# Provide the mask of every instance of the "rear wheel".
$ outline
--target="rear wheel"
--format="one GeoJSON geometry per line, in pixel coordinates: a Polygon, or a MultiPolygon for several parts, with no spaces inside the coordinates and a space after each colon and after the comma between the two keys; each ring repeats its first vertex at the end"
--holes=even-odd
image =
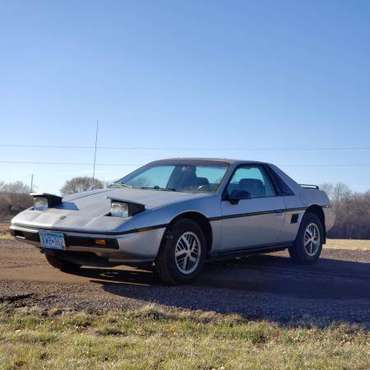
{"type": "Polygon", "coordinates": [[[51,266],[60,270],[64,272],[78,272],[81,267],[80,265],[69,262],[62,259],[61,258],[54,255],[49,254],[45,254],[47,261],[51,266]]]}
{"type": "Polygon", "coordinates": [[[316,214],[310,213],[305,214],[301,223],[297,237],[292,247],[289,248],[289,253],[294,262],[305,264],[310,264],[315,263],[318,259],[321,253],[324,236],[324,228],[322,222],[316,214]]]}
{"type": "Polygon", "coordinates": [[[156,259],[155,268],[157,273],[162,281],[169,284],[184,283],[190,282],[196,278],[203,266],[206,254],[206,240],[203,231],[197,223],[189,219],[184,219],[176,222],[167,233],[164,242],[156,259]]]}

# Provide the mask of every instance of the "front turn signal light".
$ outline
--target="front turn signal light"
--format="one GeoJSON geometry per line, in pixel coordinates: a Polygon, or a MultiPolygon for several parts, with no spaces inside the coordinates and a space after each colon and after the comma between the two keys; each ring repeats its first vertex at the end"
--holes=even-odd
{"type": "Polygon", "coordinates": [[[106,240],[102,239],[96,239],[95,242],[96,245],[103,246],[105,247],[107,244],[106,240]]]}

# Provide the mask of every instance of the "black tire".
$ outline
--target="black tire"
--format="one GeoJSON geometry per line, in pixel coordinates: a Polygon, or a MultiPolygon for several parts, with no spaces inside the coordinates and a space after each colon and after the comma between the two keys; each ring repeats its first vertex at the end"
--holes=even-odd
{"type": "Polygon", "coordinates": [[[165,283],[172,285],[182,283],[188,283],[194,280],[199,274],[203,267],[207,251],[207,242],[201,227],[194,221],[190,219],[180,219],[168,230],[167,230],[159,252],[155,262],[155,271],[160,280],[165,283]],[[177,245],[180,239],[185,233],[192,233],[196,235],[200,244],[199,248],[200,252],[200,256],[197,259],[197,266],[192,266],[195,268],[192,272],[184,274],[177,265],[175,254],[177,245]]]}
{"type": "Polygon", "coordinates": [[[290,256],[295,263],[304,264],[312,264],[316,262],[320,256],[322,250],[322,246],[324,241],[324,227],[320,218],[316,214],[312,213],[306,213],[303,217],[296,239],[292,246],[289,248],[289,252],[290,256]],[[317,229],[319,233],[319,242],[317,245],[309,244],[309,246],[305,247],[305,235],[307,228],[311,225],[316,225],[317,229]],[[309,253],[307,249],[311,249],[309,248],[312,247],[311,253],[309,253]]]}
{"type": "Polygon", "coordinates": [[[54,255],[46,253],[45,256],[47,260],[47,261],[51,266],[60,270],[64,272],[77,272],[80,270],[81,266],[64,260],[54,255]]]}

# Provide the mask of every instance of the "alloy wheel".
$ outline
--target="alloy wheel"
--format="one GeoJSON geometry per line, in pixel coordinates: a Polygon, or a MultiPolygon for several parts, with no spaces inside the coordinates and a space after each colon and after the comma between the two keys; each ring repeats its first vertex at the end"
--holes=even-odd
{"type": "Polygon", "coordinates": [[[310,257],[315,256],[319,249],[321,244],[321,238],[320,231],[318,225],[314,223],[310,223],[306,228],[304,234],[304,248],[306,252],[310,257]]]}
{"type": "Polygon", "coordinates": [[[188,275],[194,272],[197,268],[200,262],[201,256],[201,244],[199,239],[197,235],[193,232],[187,231],[180,236],[176,244],[175,251],[175,258],[176,266],[181,273],[188,275]]]}

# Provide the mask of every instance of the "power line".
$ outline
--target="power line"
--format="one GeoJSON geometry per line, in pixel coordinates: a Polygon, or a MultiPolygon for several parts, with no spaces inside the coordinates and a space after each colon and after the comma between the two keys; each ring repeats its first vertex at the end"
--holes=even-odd
{"type": "MultiPolygon", "coordinates": [[[[91,162],[65,162],[43,161],[28,161],[6,160],[0,160],[0,164],[9,164],[32,165],[52,165],[75,166],[91,166],[91,162]]],[[[292,164],[286,163],[288,164],[280,164],[280,166],[289,167],[370,167],[370,163],[352,163],[346,164],[342,163],[330,164],[292,164]]],[[[141,166],[146,163],[96,163],[96,166],[103,167],[112,167],[137,166],[141,166]]]]}
{"type": "Polygon", "coordinates": [[[44,149],[42,148],[51,149],[49,148],[58,149],[91,149],[95,147],[91,146],[71,145],[60,145],[40,144],[0,144],[0,147],[17,148],[37,148],[44,149]]]}
{"type": "MultiPolygon", "coordinates": [[[[91,166],[91,162],[64,162],[42,161],[26,161],[8,160],[10,161],[4,160],[0,160],[0,164],[15,164],[36,165],[61,165],[70,166],[68,165],[75,166],[91,166]]],[[[100,164],[96,163],[96,166],[139,166],[143,164],[131,163],[114,163],[110,164],[102,163],[100,164]]]]}
{"type": "Polygon", "coordinates": [[[236,147],[186,147],[157,147],[135,146],[112,146],[66,145],[36,144],[0,144],[0,147],[5,148],[19,148],[42,149],[77,149],[92,150],[90,149],[109,150],[146,151],[246,151],[244,152],[253,151],[307,151],[311,152],[318,151],[370,151],[370,146],[359,146],[337,147],[251,147],[247,148],[243,147],[236,148],[236,147]]]}

